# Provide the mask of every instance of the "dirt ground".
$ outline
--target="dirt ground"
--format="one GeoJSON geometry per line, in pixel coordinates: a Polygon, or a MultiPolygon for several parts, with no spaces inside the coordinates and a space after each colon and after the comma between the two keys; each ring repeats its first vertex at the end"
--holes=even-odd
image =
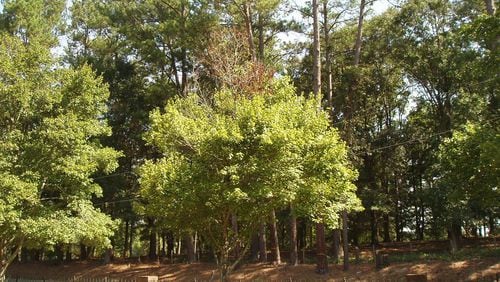
{"type": "MultiPolygon", "coordinates": [[[[377,281],[406,281],[405,276],[409,274],[426,274],[428,281],[500,281],[500,257],[495,255],[487,257],[477,256],[479,252],[498,250],[500,242],[497,238],[464,240],[464,258],[471,258],[466,260],[456,260],[418,259],[407,262],[399,262],[395,260],[386,267],[377,271],[373,262],[373,250],[370,246],[366,246],[358,251],[361,264],[352,263],[349,271],[344,272],[341,265],[329,265],[329,273],[325,275],[315,274],[315,264],[302,264],[298,266],[290,266],[285,264],[277,266],[259,263],[244,264],[230,276],[232,281],[377,281]]],[[[7,276],[24,278],[68,280],[74,278],[105,278],[134,279],[140,276],[152,275],[159,276],[162,281],[208,281],[212,279],[217,280],[218,275],[216,265],[211,263],[203,263],[187,264],[163,262],[148,262],[144,260],[140,264],[137,258],[125,260],[116,260],[111,264],[103,265],[102,260],[78,261],[56,265],[49,262],[16,263],[10,266],[7,276]]],[[[403,255],[411,255],[420,252],[425,252],[431,254],[435,252],[446,252],[448,241],[420,241],[422,242],[381,243],[376,250],[389,255],[389,261],[403,255]]],[[[313,252],[306,256],[314,259],[313,252]]]]}
{"type": "MultiPolygon", "coordinates": [[[[299,281],[405,281],[404,276],[411,273],[420,274],[427,274],[428,281],[494,281],[498,281],[500,273],[500,258],[449,262],[434,261],[428,262],[396,263],[377,271],[372,263],[353,264],[348,272],[342,271],[342,265],[330,265],[328,276],[315,274],[315,265],[306,264],[293,267],[285,265],[275,266],[263,264],[245,264],[231,275],[231,280],[299,281]]],[[[10,277],[57,279],[68,279],[74,277],[100,277],[132,279],[143,275],[157,275],[164,281],[186,281],[209,280],[213,277],[217,278],[216,265],[204,263],[190,264],[168,264],[146,263],[139,264],[119,263],[103,265],[98,262],[73,262],[57,266],[44,263],[25,263],[12,265],[8,273],[10,277]]]]}

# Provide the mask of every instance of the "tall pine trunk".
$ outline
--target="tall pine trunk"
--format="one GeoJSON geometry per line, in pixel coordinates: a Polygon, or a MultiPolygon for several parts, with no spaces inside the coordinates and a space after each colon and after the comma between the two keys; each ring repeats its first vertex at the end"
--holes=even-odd
{"type": "Polygon", "coordinates": [[[149,259],[154,260],[157,258],[157,237],[154,219],[150,218],[148,218],[147,221],[148,221],[149,237],[149,251],[148,255],[149,259]]]}
{"type": "Polygon", "coordinates": [[[341,229],[337,229],[339,228],[333,230],[333,242],[332,247],[333,259],[334,263],[338,263],[339,261],[340,255],[340,251],[341,233],[341,229]]]}
{"type": "Polygon", "coordinates": [[[280,265],[281,263],[281,258],[280,254],[279,243],[276,218],[275,211],[273,208],[270,215],[271,217],[271,221],[269,226],[270,228],[270,241],[271,259],[271,263],[276,265],[280,265]]]}
{"type": "Polygon", "coordinates": [[[294,211],[292,207],[290,210],[290,265],[294,266],[298,265],[298,257],[297,238],[297,219],[294,211]]]}
{"type": "Polygon", "coordinates": [[[245,1],[243,5],[244,15],[245,27],[246,29],[248,46],[252,61],[256,61],[256,56],[254,44],[253,27],[252,18],[252,14],[251,10],[250,1],[245,1]]]}
{"type": "Polygon", "coordinates": [[[325,45],[325,67],[327,80],[326,85],[326,92],[328,104],[329,109],[327,110],[333,115],[333,85],[332,76],[331,55],[330,38],[329,34],[330,30],[329,31],[328,16],[328,0],[323,0],[323,34],[325,45]]]}
{"type": "Polygon", "coordinates": [[[321,70],[320,49],[320,38],[319,33],[320,35],[319,16],[319,9],[318,0],[312,0],[313,26],[313,93],[316,97],[320,95],[321,89],[321,70]]]}

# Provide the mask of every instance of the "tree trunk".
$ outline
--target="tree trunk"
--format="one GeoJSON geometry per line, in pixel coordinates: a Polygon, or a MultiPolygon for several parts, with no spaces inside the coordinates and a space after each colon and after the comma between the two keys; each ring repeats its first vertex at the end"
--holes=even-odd
{"type": "Polygon", "coordinates": [[[390,234],[390,224],[389,219],[390,221],[389,215],[388,213],[384,213],[383,216],[383,227],[384,237],[383,241],[385,242],[389,242],[391,241],[390,234]]]}
{"type": "Polygon", "coordinates": [[[166,255],[166,234],[167,233],[163,232],[161,234],[161,248],[160,255],[161,257],[165,257],[166,255]]]}
{"type": "Polygon", "coordinates": [[[194,263],[196,258],[196,256],[194,246],[193,238],[191,234],[187,234],[185,235],[184,236],[184,241],[186,246],[186,250],[187,260],[188,264],[194,263]]]}
{"type": "Polygon", "coordinates": [[[245,1],[243,5],[244,5],[244,14],[245,26],[247,34],[248,46],[252,61],[256,61],[256,56],[255,52],[254,41],[253,33],[252,18],[251,9],[249,1],[245,1]]]}
{"type": "Polygon", "coordinates": [[[264,24],[262,18],[262,14],[260,13],[258,13],[258,33],[259,31],[258,40],[258,48],[259,50],[257,59],[261,62],[265,61],[264,60],[265,53],[264,52],[264,24]]]}
{"type": "Polygon", "coordinates": [[[319,97],[321,90],[321,70],[320,49],[320,43],[319,28],[320,30],[319,23],[318,0],[312,0],[313,24],[313,93],[315,97],[319,97]]]}
{"type": "Polygon", "coordinates": [[[251,245],[250,249],[251,253],[251,261],[253,262],[257,262],[259,257],[259,234],[258,232],[254,232],[251,237],[251,245]]]}
{"type": "Polygon", "coordinates": [[[181,82],[181,86],[182,96],[185,97],[188,95],[188,70],[187,53],[186,48],[182,48],[181,53],[182,53],[181,66],[182,77],[181,82]]]}
{"type": "Polygon", "coordinates": [[[399,242],[402,240],[402,232],[401,213],[401,209],[399,204],[400,202],[400,194],[399,190],[400,178],[397,178],[395,181],[396,195],[395,208],[394,212],[395,216],[395,227],[396,241],[399,242]]]}
{"type": "Polygon", "coordinates": [[[124,242],[124,246],[122,254],[122,258],[126,258],[127,256],[128,245],[129,235],[129,221],[127,218],[125,221],[124,242]]]}
{"type": "Polygon", "coordinates": [[[173,263],[174,249],[174,237],[172,232],[170,231],[166,233],[167,247],[167,255],[170,260],[170,263],[173,263]]]}
{"type": "Polygon", "coordinates": [[[56,256],[56,260],[57,264],[59,264],[63,262],[64,258],[64,254],[63,249],[61,244],[56,244],[54,247],[54,251],[56,256]]]}
{"type": "Polygon", "coordinates": [[[325,225],[322,223],[316,223],[316,235],[317,263],[316,272],[320,274],[326,274],[328,271],[328,266],[326,250],[325,233],[325,225]]]}
{"type": "Polygon", "coordinates": [[[461,248],[461,225],[457,222],[456,221],[451,223],[450,227],[448,229],[448,235],[450,243],[450,250],[453,254],[461,248]]]}
{"type": "Polygon", "coordinates": [[[304,263],[305,259],[304,254],[305,254],[307,230],[306,224],[304,219],[303,219],[299,221],[298,232],[298,243],[299,255],[299,259],[300,263],[304,263]]]}
{"type": "Polygon", "coordinates": [[[348,228],[348,217],[347,212],[345,209],[342,213],[342,228],[343,234],[342,234],[344,258],[344,268],[343,266],[344,271],[348,271],[349,269],[349,255],[348,228]]]}
{"type": "Polygon", "coordinates": [[[79,259],[83,261],[83,260],[87,260],[88,258],[87,248],[84,244],[80,244],[80,254],[79,259]]]}
{"type": "Polygon", "coordinates": [[[67,251],[66,249],[65,260],[67,262],[71,262],[72,260],[71,246],[68,246],[67,251]]]}
{"type": "Polygon", "coordinates": [[[149,236],[149,251],[148,255],[149,259],[154,260],[157,258],[157,236],[154,224],[154,219],[149,218],[148,220],[149,236]]]}
{"type": "Polygon", "coordinates": [[[15,248],[9,249],[8,247],[0,246],[0,281],[3,281],[4,278],[8,267],[20,253],[21,250],[23,245],[23,240],[20,241],[22,242],[18,244],[15,248]],[[14,250],[10,253],[8,253],[12,250],[14,250]]]}
{"type": "Polygon", "coordinates": [[[260,224],[259,233],[259,252],[260,262],[267,262],[267,252],[266,239],[266,235],[265,224],[263,223],[260,224]]]}
{"type": "Polygon", "coordinates": [[[130,225],[130,230],[128,251],[129,251],[129,257],[132,257],[133,253],[133,242],[135,229],[134,222],[135,221],[131,220],[130,225]]]}
{"type": "Polygon", "coordinates": [[[272,209],[271,214],[271,221],[269,226],[270,228],[270,241],[271,259],[271,263],[275,265],[280,265],[281,261],[279,245],[278,235],[276,219],[275,211],[276,210],[272,209]]]}
{"type": "Polygon", "coordinates": [[[104,259],[104,264],[110,264],[113,258],[113,249],[114,248],[110,247],[105,250],[104,259]]]}
{"type": "MultiPolygon", "coordinates": [[[[188,64],[187,51],[185,46],[184,45],[181,49],[181,72],[182,76],[181,81],[181,92],[183,97],[186,97],[188,94],[188,64]]],[[[181,13],[182,15],[180,25],[181,23],[181,29],[183,32],[187,32],[185,20],[188,16],[189,11],[186,7],[182,1],[181,4],[181,13]]]]}
{"type": "Polygon", "coordinates": [[[323,33],[325,45],[325,67],[327,74],[327,82],[326,87],[329,111],[333,118],[333,87],[332,76],[331,55],[331,51],[329,35],[328,12],[328,1],[326,0],[323,3],[323,33]]]}
{"type": "Polygon", "coordinates": [[[486,8],[486,12],[487,10],[488,15],[493,16],[495,15],[496,9],[494,0],[484,0],[485,2],[486,8]]]}
{"type": "Polygon", "coordinates": [[[490,214],[489,218],[488,216],[489,233],[490,236],[495,234],[496,230],[495,216],[494,218],[494,216],[490,214]]]}
{"type": "Polygon", "coordinates": [[[338,263],[339,262],[340,252],[341,231],[341,229],[334,229],[333,232],[332,252],[333,254],[332,256],[334,263],[338,263]]]}
{"type": "Polygon", "coordinates": [[[231,217],[231,222],[233,233],[233,237],[235,241],[234,256],[235,259],[238,259],[240,255],[240,245],[238,241],[239,237],[238,236],[238,227],[237,216],[233,214],[231,217]]]}
{"type": "Polygon", "coordinates": [[[297,239],[297,219],[295,214],[292,208],[290,210],[290,265],[294,266],[298,265],[298,258],[297,239]]]}
{"type": "Polygon", "coordinates": [[[360,5],[359,13],[357,30],[355,47],[354,60],[354,66],[358,66],[360,61],[360,57],[362,41],[362,30],[364,14],[365,4],[365,0],[361,0],[360,5]]]}
{"type": "Polygon", "coordinates": [[[376,211],[372,210],[370,212],[370,221],[371,239],[371,244],[373,245],[377,245],[378,243],[378,228],[376,211]]]}

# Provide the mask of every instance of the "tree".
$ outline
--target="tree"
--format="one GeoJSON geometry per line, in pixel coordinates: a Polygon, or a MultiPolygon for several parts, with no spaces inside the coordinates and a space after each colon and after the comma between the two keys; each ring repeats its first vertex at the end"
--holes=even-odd
{"type": "MultiPolygon", "coordinates": [[[[455,132],[452,137],[446,139],[440,147],[439,154],[439,161],[435,168],[438,172],[439,177],[436,188],[436,194],[440,203],[446,205],[440,218],[445,226],[457,225],[464,226],[466,222],[488,218],[490,223],[490,231],[495,230],[495,222],[499,216],[498,203],[500,195],[496,188],[499,182],[499,166],[497,158],[500,139],[497,119],[484,122],[480,125],[468,123],[463,130],[455,132]]],[[[458,245],[451,245],[452,251],[458,250],[458,245]]],[[[458,239],[451,242],[457,242],[458,239]]]]}
{"type": "MultiPolygon", "coordinates": [[[[4,276],[7,268],[22,247],[52,247],[57,244],[84,244],[104,247],[110,244],[109,238],[113,233],[115,223],[92,204],[91,199],[102,194],[101,188],[91,177],[98,172],[112,172],[117,166],[116,159],[121,155],[114,150],[100,145],[98,137],[110,134],[110,129],[102,118],[106,108],[105,102],[109,94],[105,84],[86,66],[79,69],[68,69],[60,67],[52,57],[45,41],[37,37],[47,35],[26,33],[30,35],[23,39],[4,33],[0,35],[0,106],[0,277],[4,276]]],[[[32,11],[35,15],[41,11],[32,11]]]]}
{"type": "Polygon", "coordinates": [[[328,128],[328,114],[317,110],[317,100],[295,96],[293,88],[285,81],[273,82],[263,93],[236,96],[226,90],[215,95],[213,100],[208,104],[195,95],[169,102],[163,114],[156,110],[151,114],[152,126],[147,138],[148,142],[157,146],[164,155],[160,160],[147,162],[141,169],[141,194],[145,200],[145,211],[155,214],[161,214],[181,230],[196,230],[205,234],[215,252],[223,280],[244,254],[248,246],[252,231],[256,229],[263,218],[267,217],[274,208],[286,208],[291,202],[298,213],[328,224],[338,220],[339,207],[353,209],[359,205],[354,195],[354,187],[351,183],[355,176],[347,161],[345,145],[340,141],[336,131],[328,128]],[[229,253],[240,243],[244,251],[230,264],[229,253]],[[238,233],[232,232],[231,215],[238,215],[238,233]]]}

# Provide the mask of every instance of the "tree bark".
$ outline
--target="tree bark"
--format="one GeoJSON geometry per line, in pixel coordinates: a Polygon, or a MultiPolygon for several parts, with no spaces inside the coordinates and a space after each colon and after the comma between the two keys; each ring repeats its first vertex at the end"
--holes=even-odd
{"type": "Polygon", "coordinates": [[[84,260],[88,259],[87,247],[83,244],[80,244],[80,254],[79,259],[83,261],[84,260]]]}
{"type": "Polygon", "coordinates": [[[167,255],[170,260],[171,263],[173,263],[174,249],[174,237],[172,232],[170,231],[166,233],[167,247],[167,255]]]}
{"type": "Polygon", "coordinates": [[[111,263],[111,262],[113,258],[113,249],[114,248],[110,247],[105,250],[104,260],[104,264],[108,264],[111,263]]]}
{"type": "Polygon", "coordinates": [[[488,218],[489,232],[490,236],[496,233],[496,227],[495,218],[494,216],[490,214],[490,216],[488,218]]]}
{"type": "Polygon", "coordinates": [[[321,90],[321,70],[320,49],[320,35],[319,37],[320,32],[319,21],[318,0],[312,0],[313,26],[313,93],[315,97],[319,97],[321,90]]]}
{"type": "Polygon", "coordinates": [[[247,34],[248,46],[252,61],[256,61],[256,57],[254,43],[253,29],[252,18],[251,9],[249,1],[245,1],[243,5],[244,13],[245,26],[247,34]]]}
{"type": "Polygon", "coordinates": [[[325,233],[325,225],[322,223],[316,223],[316,237],[317,261],[316,272],[320,274],[324,274],[328,273],[328,266],[326,250],[325,233]]]}
{"type": "Polygon", "coordinates": [[[304,219],[303,219],[299,221],[298,228],[298,243],[299,255],[299,259],[300,263],[304,263],[305,257],[304,259],[305,254],[307,231],[307,227],[304,219]]]}
{"type": "Polygon", "coordinates": [[[251,253],[251,261],[253,262],[257,262],[259,257],[259,234],[258,232],[254,232],[251,237],[251,245],[250,249],[251,253]]]}
{"type": "Polygon", "coordinates": [[[292,208],[290,210],[290,265],[294,266],[298,265],[298,257],[297,238],[297,219],[295,214],[292,208]]]}
{"type": "Polygon", "coordinates": [[[54,247],[54,251],[56,256],[56,260],[57,264],[59,264],[63,262],[64,258],[64,254],[63,249],[61,244],[56,244],[54,247]]]}
{"type": "Polygon", "coordinates": [[[186,246],[186,250],[187,260],[188,264],[194,263],[196,261],[196,257],[194,245],[193,236],[190,234],[185,234],[184,237],[184,241],[186,246]]]}
{"type": "Polygon", "coordinates": [[[155,225],[155,220],[152,218],[147,218],[148,227],[149,231],[149,250],[148,255],[149,259],[154,260],[157,258],[157,237],[155,225]]]}
{"type": "Polygon", "coordinates": [[[264,44],[264,25],[261,13],[258,13],[258,33],[259,31],[258,38],[258,57],[257,59],[261,62],[265,61],[264,60],[265,53],[264,44]]]}
{"type": "Polygon", "coordinates": [[[259,256],[260,262],[267,262],[267,252],[266,239],[266,235],[265,224],[263,223],[260,224],[259,233],[259,256]]]}
{"type": "Polygon", "coordinates": [[[365,4],[365,0],[361,0],[359,12],[358,23],[357,30],[355,47],[354,60],[354,66],[358,66],[360,61],[360,57],[362,41],[362,30],[364,14],[365,4]]]}
{"type": "Polygon", "coordinates": [[[334,263],[338,263],[339,262],[340,252],[341,231],[341,229],[334,229],[333,232],[333,238],[332,251],[333,255],[332,255],[334,263]]]}
{"type": "Polygon", "coordinates": [[[126,258],[127,256],[128,245],[129,235],[129,221],[127,218],[125,221],[124,242],[124,246],[122,254],[122,258],[126,258]]]}
{"type": "Polygon", "coordinates": [[[68,247],[65,254],[65,260],[66,262],[70,262],[72,261],[72,257],[71,248],[69,245],[68,247]]]}
{"type": "Polygon", "coordinates": [[[165,257],[166,255],[166,234],[167,233],[163,232],[161,234],[161,248],[160,255],[161,257],[165,257]]]}
{"type": "Polygon", "coordinates": [[[271,259],[271,263],[276,265],[280,265],[281,261],[279,245],[278,235],[276,219],[275,211],[273,208],[270,215],[271,217],[271,221],[269,226],[270,228],[270,241],[271,259]]]}
{"type": "Polygon", "coordinates": [[[372,210],[370,212],[370,221],[371,239],[371,245],[377,245],[378,243],[378,229],[377,216],[376,211],[372,210]]]}
{"type": "Polygon", "coordinates": [[[384,213],[383,216],[383,231],[384,237],[383,241],[385,242],[389,242],[391,241],[390,234],[390,220],[389,215],[388,213],[384,213]]]}
{"type": "Polygon", "coordinates": [[[23,241],[25,240],[21,240],[21,242],[16,246],[14,251],[11,252],[13,253],[4,253],[4,250],[8,249],[6,248],[2,245],[0,249],[0,281],[5,278],[6,271],[9,266],[19,254],[23,246],[23,241]]]}
{"type": "Polygon", "coordinates": [[[238,227],[237,216],[233,214],[231,217],[231,222],[233,233],[233,237],[235,241],[234,256],[235,259],[238,259],[240,255],[240,245],[238,241],[238,227]]]}
{"type": "Polygon", "coordinates": [[[453,254],[461,248],[461,224],[455,221],[453,222],[452,222],[448,229],[448,235],[450,243],[450,250],[453,254]]]}
{"type": "Polygon", "coordinates": [[[326,88],[329,111],[333,118],[333,86],[332,77],[331,54],[331,50],[330,43],[328,17],[328,0],[323,0],[323,35],[325,43],[325,65],[327,80],[326,88]]]}
{"type": "Polygon", "coordinates": [[[495,15],[496,9],[494,0],[484,0],[485,2],[487,14],[491,16],[495,15]]]}
{"type": "Polygon", "coordinates": [[[342,238],[343,242],[344,260],[344,264],[343,268],[345,272],[349,270],[349,255],[348,228],[348,217],[347,212],[345,209],[342,213],[342,224],[343,234],[342,238]]]}
{"type": "Polygon", "coordinates": [[[134,222],[135,221],[131,220],[130,225],[130,229],[129,244],[128,248],[129,252],[129,256],[130,258],[133,254],[133,242],[135,229],[134,226],[134,222]]]}

